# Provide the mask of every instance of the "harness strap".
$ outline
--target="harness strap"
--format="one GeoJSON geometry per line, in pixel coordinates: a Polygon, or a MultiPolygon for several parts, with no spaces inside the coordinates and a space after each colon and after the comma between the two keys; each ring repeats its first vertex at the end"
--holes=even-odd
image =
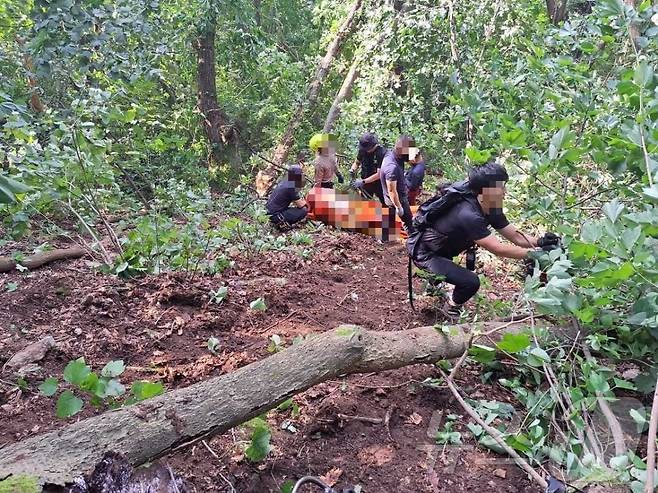
{"type": "Polygon", "coordinates": [[[421,241],[424,234],[425,230],[418,232],[419,235],[415,243],[409,256],[408,263],[408,294],[410,305],[412,310],[416,311],[413,302],[413,295],[412,272],[412,261],[416,259],[417,249],[421,241]]]}

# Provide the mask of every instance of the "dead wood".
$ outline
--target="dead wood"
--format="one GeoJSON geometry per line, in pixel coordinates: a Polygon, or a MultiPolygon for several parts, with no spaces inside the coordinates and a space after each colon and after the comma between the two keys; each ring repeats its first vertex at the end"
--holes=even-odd
{"type": "Polygon", "coordinates": [[[35,269],[52,262],[59,260],[63,260],[79,258],[85,255],[86,251],[80,246],[70,247],[71,248],[53,250],[39,253],[26,257],[23,261],[17,262],[10,257],[0,256],[0,273],[10,272],[16,268],[18,264],[31,270],[35,269]]]}
{"type": "MultiPolygon", "coordinates": [[[[90,471],[106,452],[113,451],[125,455],[133,465],[142,464],[190,440],[223,432],[273,408],[292,396],[322,382],[347,374],[377,372],[420,363],[432,363],[461,356],[468,347],[469,335],[465,326],[456,326],[444,331],[430,326],[401,331],[379,332],[365,330],[355,326],[343,326],[310,338],[304,342],[228,374],[180,389],[135,405],[76,422],[62,429],[36,436],[0,449],[0,470],[5,474],[30,474],[50,483],[65,484],[90,471]]],[[[482,331],[491,330],[496,324],[484,323],[477,328],[482,331]]],[[[509,326],[506,331],[518,331],[520,326],[509,326]]]]}
{"type": "Polygon", "coordinates": [[[13,355],[5,364],[3,368],[18,369],[23,367],[28,364],[42,360],[50,349],[55,346],[55,339],[49,335],[29,345],[22,350],[13,355]]]}
{"type": "Polygon", "coordinates": [[[362,5],[362,0],[355,0],[335,37],[328,46],[325,54],[317,66],[314,76],[308,85],[305,98],[301,100],[290,118],[288,125],[279,143],[274,151],[272,162],[266,169],[260,171],[256,178],[256,187],[259,197],[266,195],[280,170],[284,166],[290,151],[294,143],[294,134],[302,121],[304,112],[316,104],[323,84],[329,72],[330,67],[334,59],[339,52],[344,41],[351,32],[355,24],[355,19],[362,5]]]}

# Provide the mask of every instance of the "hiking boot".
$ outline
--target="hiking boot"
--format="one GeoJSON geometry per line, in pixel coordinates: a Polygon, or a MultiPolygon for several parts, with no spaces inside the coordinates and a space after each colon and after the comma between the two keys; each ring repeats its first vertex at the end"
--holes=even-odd
{"type": "Polygon", "coordinates": [[[446,302],[444,306],[442,311],[447,321],[455,322],[459,321],[462,314],[463,309],[463,305],[454,305],[448,302],[446,302]]]}
{"type": "Polygon", "coordinates": [[[434,297],[445,297],[445,291],[443,283],[436,284],[432,284],[428,283],[422,295],[434,297]]]}

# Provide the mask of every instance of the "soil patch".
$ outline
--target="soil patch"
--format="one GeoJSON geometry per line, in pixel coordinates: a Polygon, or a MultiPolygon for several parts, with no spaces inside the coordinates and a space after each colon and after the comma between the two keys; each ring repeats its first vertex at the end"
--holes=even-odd
{"type": "MultiPolygon", "coordinates": [[[[406,257],[402,243],[382,244],[369,237],[332,231],[314,234],[313,255],[308,259],[301,251],[287,250],[249,258],[235,257],[235,267],[215,277],[180,273],[125,280],[92,272],[84,260],[57,263],[33,272],[7,274],[0,277],[0,365],[27,345],[51,334],[57,347],[49,351],[23,390],[15,387],[16,378],[5,373],[0,384],[0,446],[66,425],[54,416],[54,399],[41,395],[35,387],[48,376],[61,377],[66,363],[81,356],[97,371],[112,359],[123,359],[128,369],[121,379],[125,384],[139,379],[161,380],[169,390],[228,372],[265,357],[275,348],[271,338],[276,335],[282,348],[291,345],[296,337],[350,323],[376,330],[397,330],[441,322],[440,313],[428,308],[413,313],[407,301],[406,257]],[[229,292],[222,302],[212,302],[210,292],[226,285],[229,292]],[[266,311],[250,310],[249,304],[259,297],[266,301],[266,311]],[[210,336],[219,341],[214,354],[207,349],[210,336]]],[[[463,445],[443,447],[434,438],[448,414],[463,414],[447,389],[427,384],[438,376],[433,366],[422,365],[371,375],[357,375],[324,383],[293,398],[298,411],[270,411],[267,418],[272,430],[272,454],[260,464],[250,464],[243,455],[250,433],[243,426],[223,435],[182,447],[163,458],[200,492],[279,492],[285,482],[309,474],[325,477],[341,487],[359,484],[366,493],[391,492],[538,491],[510,461],[476,447],[465,432],[463,445]]],[[[487,270],[490,285],[484,287],[480,296],[490,305],[512,299],[519,285],[511,276],[487,270]]],[[[481,382],[478,367],[464,369],[459,382],[478,398],[511,400],[504,390],[481,382]]],[[[102,412],[88,405],[74,420],[102,412]]],[[[467,418],[457,420],[456,431],[466,431],[467,418]]]]}

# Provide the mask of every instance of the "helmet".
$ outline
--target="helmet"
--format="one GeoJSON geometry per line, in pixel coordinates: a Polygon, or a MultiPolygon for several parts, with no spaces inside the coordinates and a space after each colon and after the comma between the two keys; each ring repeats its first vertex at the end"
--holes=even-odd
{"type": "Polygon", "coordinates": [[[322,148],[326,147],[328,143],[335,141],[335,137],[333,135],[325,133],[317,133],[313,135],[309,141],[309,147],[312,152],[318,152],[322,148]]]}

